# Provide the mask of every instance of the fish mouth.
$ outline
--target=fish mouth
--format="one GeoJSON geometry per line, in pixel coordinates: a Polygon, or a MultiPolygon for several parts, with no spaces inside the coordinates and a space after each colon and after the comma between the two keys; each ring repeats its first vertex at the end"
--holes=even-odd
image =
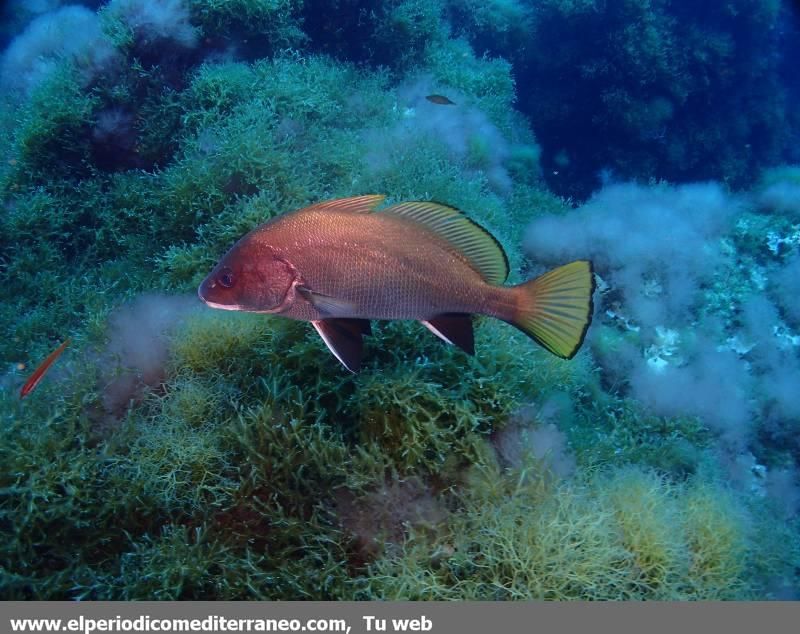
{"type": "Polygon", "coordinates": [[[200,300],[207,304],[209,303],[208,299],[204,295],[204,290],[206,290],[207,284],[207,280],[204,280],[199,286],[197,290],[197,294],[200,300]]]}
{"type": "Polygon", "coordinates": [[[239,305],[235,304],[221,304],[213,302],[203,299],[204,303],[209,306],[213,308],[232,311],[243,311],[247,309],[239,305]]]}
{"type": "Polygon", "coordinates": [[[210,307],[223,310],[237,311],[244,310],[243,306],[236,304],[224,304],[211,301],[204,294],[204,290],[208,290],[213,289],[215,285],[213,282],[207,285],[205,281],[198,287],[197,295],[201,301],[210,307]]]}

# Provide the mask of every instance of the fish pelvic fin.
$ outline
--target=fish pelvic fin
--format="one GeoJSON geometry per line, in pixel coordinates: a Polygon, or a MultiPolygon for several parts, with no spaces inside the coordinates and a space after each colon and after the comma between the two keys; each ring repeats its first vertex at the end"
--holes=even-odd
{"type": "Polygon", "coordinates": [[[311,322],[329,349],[334,355],[350,372],[355,373],[360,369],[362,359],[363,347],[362,335],[371,333],[369,320],[339,318],[341,319],[330,319],[316,320],[311,322]]]}
{"type": "Polygon", "coordinates": [[[581,347],[592,318],[593,310],[593,294],[596,285],[591,261],[579,260],[556,268],[534,279],[514,287],[517,294],[516,310],[512,319],[508,321],[556,356],[566,359],[572,359],[581,347]]]}

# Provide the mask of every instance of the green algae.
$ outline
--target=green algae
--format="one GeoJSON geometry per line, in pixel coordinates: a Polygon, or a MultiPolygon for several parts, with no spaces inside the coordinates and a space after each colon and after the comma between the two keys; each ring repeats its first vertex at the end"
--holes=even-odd
{"type": "MultiPolygon", "coordinates": [[[[379,191],[393,199],[426,198],[455,204],[498,236],[508,251],[515,281],[530,276],[520,248],[525,225],[533,216],[569,208],[543,186],[540,148],[528,124],[513,109],[516,92],[510,62],[476,54],[466,40],[446,37],[437,2],[392,2],[370,17],[370,61],[392,65],[383,69],[349,63],[347,42],[335,42],[325,51],[304,50],[299,11],[311,1],[190,2],[196,24],[213,43],[245,30],[266,44],[246,49],[253,62],[209,61],[186,70],[180,81],[133,58],[133,35],[110,22],[106,26],[125,57],[125,70],[84,87],[65,66],[13,117],[4,111],[0,126],[10,152],[0,172],[5,210],[1,216],[0,360],[32,366],[68,333],[75,339],[61,377],[55,373],[24,403],[15,396],[23,373],[7,371],[0,394],[0,597],[30,599],[624,599],[745,598],[763,596],[765,579],[791,574],[799,555],[781,549],[794,535],[777,513],[726,489],[704,471],[714,439],[697,419],[653,417],[602,384],[588,350],[569,363],[551,357],[508,324],[476,319],[476,357],[444,345],[417,323],[377,324],[366,342],[365,368],[357,377],[343,371],[308,324],[207,310],[191,316],[169,336],[164,378],[113,416],[102,409],[105,376],[101,361],[110,311],[146,289],[190,294],[217,259],[242,235],[277,214],[325,198],[379,191]],[[438,136],[406,137],[399,85],[422,74],[459,93],[506,137],[516,139],[508,158],[509,190],[498,189],[486,172],[494,159],[491,138],[471,136],[467,156],[459,159],[438,136]],[[558,420],[579,467],[571,480],[549,473],[546,460],[503,465],[492,439],[521,408],[564,398],[575,412],[558,420]],[[112,107],[135,113],[133,154],[112,167],[99,161],[90,141],[99,114],[112,107]]],[[[474,19],[481,30],[506,33],[509,46],[519,38],[517,17],[530,18],[513,3],[491,2],[474,19]]],[[[641,130],[654,122],[638,118],[625,124],[641,130]]],[[[634,50],[628,56],[652,60],[652,52],[634,50]]],[[[657,29],[642,46],[659,47],[657,29]]]]}

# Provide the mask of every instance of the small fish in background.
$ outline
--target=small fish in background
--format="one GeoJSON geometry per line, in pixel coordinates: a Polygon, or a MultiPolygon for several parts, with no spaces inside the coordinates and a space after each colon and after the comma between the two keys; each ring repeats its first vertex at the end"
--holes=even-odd
{"type": "Polygon", "coordinates": [[[457,105],[447,97],[443,95],[437,94],[432,94],[424,97],[429,101],[435,104],[440,105],[457,105]]]}
{"type": "Polygon", "coordinates": [[[417,319],[440,338],[474,355],[472,313],[492,316],[512,324],[555,355],[569,359],[578,353],[592,317],[592,295],[596,285],[590,261],[575,261],[522,284],[509,287],[502,286],[509,273],[508,259],[496,239],[458,210],[435,202],[403,202],[375,212],[385,196],[369,195],[324,202],[274,218],[238,240],[197,289],[200,299],[213,308],[271,314],[311,322],[332,352],[352,373],[360,369],[364,334],[370,334],[370,319],[417,319]]]}
{"type": "Polygon", "coordinates": [[[53,364],[59,357],[70,342],[69,337],[54,350],[47,357],[30,376],[20,390],[20,399],[25,398],[34,390],[44,377],[46,373],[53,364]]]}

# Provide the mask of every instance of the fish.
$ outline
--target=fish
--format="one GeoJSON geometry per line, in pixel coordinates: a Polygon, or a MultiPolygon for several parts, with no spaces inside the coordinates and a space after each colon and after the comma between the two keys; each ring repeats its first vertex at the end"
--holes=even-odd
{"type": "Polygon", "coordinates": [[[488,315],[513,325],[556,356],[570,360],[582,345],[592,317],[595,282],[591,260],[576,260],[519,285],[503,286],[509,274],[509,262],[498,240],[457,208],[431,201],[402,202],[377,210],[386,196],[375,194],[326,201],[275,217],[246,234],[233,245],[198,287],[199,298],[211,308],[269,314],[310,322],[337,359],[351,372],[357,372],[362,364],[363,336],[371,334],[370,320],[417,320],[446,342],[474,355],[473,315],[488,315]]]}
{"type": "Polygon", "coordinates": [[[20,400],[29,395],[38,385],[44,377],[46,373],[49,369],[60,356],[70,342],[69,337],[48,355],[46,359],[41,363],[25,382],[20,391],[20,400]]]}
{"type": "Polygon", "coordinates": [[[428,101],[438,105],[457,105],[447,97],[443,95],[437,94],[432,94],[425,97],[428,101]]]}

